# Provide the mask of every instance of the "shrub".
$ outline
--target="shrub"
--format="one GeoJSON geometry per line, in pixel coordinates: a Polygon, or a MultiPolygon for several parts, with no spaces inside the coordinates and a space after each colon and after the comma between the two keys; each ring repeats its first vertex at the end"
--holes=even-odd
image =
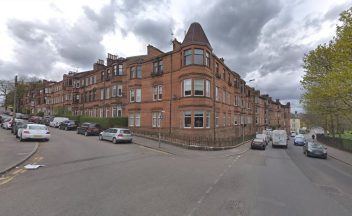
{"type": "Polygon", "coordinates": [[[104,128],[119,127],[128,127],[128,118],[126,117],[105,118],[92,117],[88,116],[65,116],[72,120],[78,121],[76,122],[79,124],[81,124],[85,122],[96,123],[100,125],[104,128]]]}

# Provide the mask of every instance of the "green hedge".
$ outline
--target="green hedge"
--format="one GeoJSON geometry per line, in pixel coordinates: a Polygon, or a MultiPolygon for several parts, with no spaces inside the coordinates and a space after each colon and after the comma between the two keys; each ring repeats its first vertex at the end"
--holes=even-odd
{"type": "Polygon", "coordinates": [[[102,126],[104,129],[114,127],[128,127],[128,118],[126,117],[107,118],[102,118],[85,116],[65,116],[72,120],[74,120],[78,122],[78,124],[81,124],[85,122],[96,123],[102,126]]]}

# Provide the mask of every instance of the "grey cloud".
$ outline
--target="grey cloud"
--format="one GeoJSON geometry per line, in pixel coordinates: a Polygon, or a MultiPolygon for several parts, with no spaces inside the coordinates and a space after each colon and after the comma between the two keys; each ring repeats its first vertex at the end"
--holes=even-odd
{"type": "Polygon", "coordinates": [[[135,34],[146,42],[151,44],[161,49],[170,49],[171,37],[171,33],[174,25],[172,20],[170,19],[158,20],[157,21],[149,19],[144,19],[142,20],[138,20],[133,27],[132,30],[135,34]]]}
{"type": "Polygon", "coordinates": [[[116,14],[118,10],[118,7],[115,0],[110,0],[110,4],[103,6],[99,13],[94,12],[92,9],[86,6],[83,7],[84,12],[87,18],[92,21],[96,23],[98,30],[104,32],[109,31],[113,31],[115,30],[116,22],[116,14]]]}
{"type": "Polygon", "coordinates": [[[53,78],[58,78],[65,72],[63,68],[58,68],[55,64],[62,61],[74,67],[80,67],[81,69],[90,68],[92,63],[105,55],[105,49],[101,42],[105,33],[115,30],[116,4],[113,0],[108,4],[103,6],[101,10],[97,13],[87,7],[83,8],[84,14],[72,25],[62,20],[50,20],[48,24],[38,21],[32,21],[10,20],[7,24],[8,29],[16,43],[14,51],[15,57],[13,61],[7,62],[1,62],[0,67],[1,75],[5,77],[10,74],[14,74],[53,78]]]}
{"type": "Polygon", "coordinates": [[[337,18],[338,16],[339,18],[340,13],[345,10],[346,10],[351,7],[352,7],[352,3],[350,2],[346,2],[346,3],[334,6],[335,7],[330,8],[330,10],[324,15],[324,19],[328,20],[332,20],[337,18]]]}
{"type": "Polygon", "coordinates": [[[266,23],[278,15],[282,7],[279,1],[275,0],[258,1],[252,0],[248,1],[236,0],[222,0],[215,4],[206,11],[199,11],[195,19],[199,18],[215,50],[222,50],[222,52],[249,52],[254,50],[258,44],[261,32],[266,23]]]}

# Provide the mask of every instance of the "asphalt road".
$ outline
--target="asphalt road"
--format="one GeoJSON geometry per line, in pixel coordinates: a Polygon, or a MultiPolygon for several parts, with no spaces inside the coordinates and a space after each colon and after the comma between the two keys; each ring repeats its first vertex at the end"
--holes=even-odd
{"type": "MultiPolygon", "coordinates": [[[[180,149],[173,155],[132,144],[115,144],[97,141],[97,137],[86,137],[69,132],[52,129],[52,139],[48,142],[40,143],[39,151],[31,160],[47,166],[34,170],[28,171],[21,169],[13,171],[11,180],[0,184],[0,215],[20,216],[25,215],[53,216],[58,215],[199,215],[259,215],[263,216],[286,215],[352,215],[352,167],[330,158],[326,160],[304,157],[301,147],[290,145],[288,149],[273,149],[269,146],[265,151],[251,150],[239,155],[229,153],[234,151],[203,152],[180,149]]],[[[241,146],[245,149],[249,146],[241,146]]]]}

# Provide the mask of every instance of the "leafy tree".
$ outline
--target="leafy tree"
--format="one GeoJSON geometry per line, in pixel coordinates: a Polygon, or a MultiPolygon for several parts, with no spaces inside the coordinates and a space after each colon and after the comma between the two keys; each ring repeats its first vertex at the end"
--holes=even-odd
{"type": "Polygon", "coordinates": [[[302,102],[307,113],[315,117],[310,119],[315,119],[315,123],[331,130],[333,134],[342,132],[347,121],[351,127],[352,119],[351,109],[352,107],[352,8],[340,13],[340,24],[337,28],[335,37],[327,44],[320,45],[315,49],[306,54],[303,59],[304,63],[303,67],[306,72],[301,84],[305,92],[302,97],[302,102]]]}

